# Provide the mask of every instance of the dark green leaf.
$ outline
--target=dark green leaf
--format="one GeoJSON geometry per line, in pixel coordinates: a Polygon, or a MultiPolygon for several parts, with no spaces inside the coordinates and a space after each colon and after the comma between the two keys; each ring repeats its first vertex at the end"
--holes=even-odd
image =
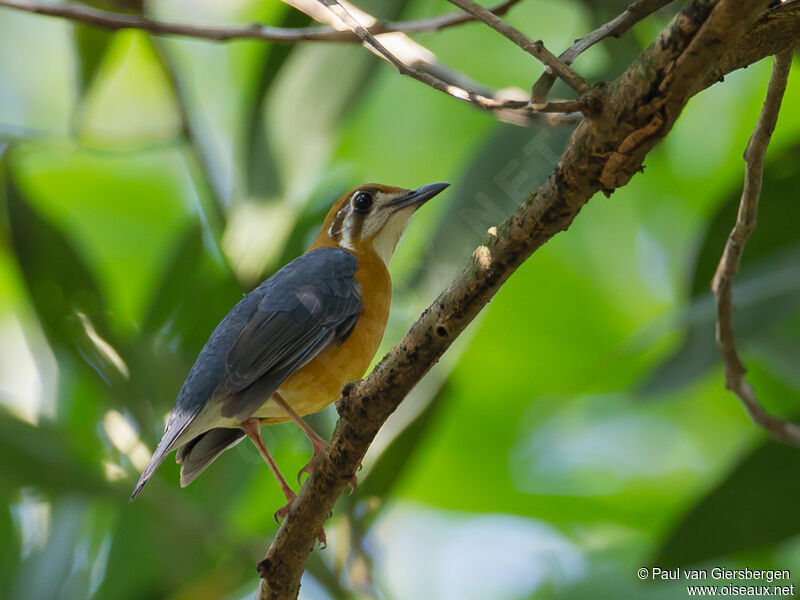
{"type": "MultiPolygon", "coordinates": [[[[800,248],[800,205],[796,201],[796,191],[800,185],[800,171],[796,168],[800,160],[800,146],[794,146],[774,158],[770,155],[766,164],[756,230],[751,237],[742,258],[743,268],[760,262],[767,257],[782,254],[800,248]]],[[[741,190],[741,179],[737,178],[734,185],[726,195],[726,200],[710,223],[696,257],[691,286],[691,293],[694,298],[708,295],[710,283],[729,234],[736,220],[741,190]]]]}
{"type": "Polygon", "coordinates": [[[433,233],[425,254],[419,262],[420,270],[405,284],[410,287],[418,286],[426,274],[439,279],[445,275],[441,269],[463,264],[463,257],[482,242],[489,227],[501,223],[528,194],[547,177],[561,152],[571,132],[571,127],[547,128],[536,125],[526,128],[509,125],[498,125],[481,146],[465,169],[465,174],[450,195],[448,206],[440,218],[438,227],[433,233]]]}
{"type": "MultiPolygon", "coordinates": [[[[795,314],[800,303],[800,286],[796,285],[800,263],[800,206],[796,201],[796,190],[800,184],[800,173],[796,168],[800,155],[800,147],[793,147],[766,164],[757,228],[749,241],[742,258],[742,268],[734,287],[734,303],[737,309],[734,318],[736,337],[740,348],[746,348],[750,342],[774,335],[778,324],[795,314]]],[[[692,304],[685,317],[685,338],[676,351],[666,359],[650,377],[643,387],[644,393],[660,393],[680,388],[703,374],[719,361],[714,335],[716,314],[709,287],[723,248],[736,219],[741,188],[738,180],[708,227],[692,268],[693,275],[691,284],[692,304]]]]}
{"type": "MultiPolygon", "coordinates": [[[[278,73],[295,46],[274,44],[269,47],[264,64],[259,73],[246,129],[248,154],[246,161],[249,193],[256,197],[267,197],[278,194],[280,177],[267,138],[264,134],[265,122],[265,114],[263,107],[265,96],[278,73]]],[[[311,23],[311,18],[298,10],[287,10],[280,24],[283,27],[304,27],[311,23]]]]}
{"type": "Polygon", "coordinates": [[[28,486],[50,493],[70,493],[79,492],[98,495],[110,495],[123,498],[120,486],[112,486],[104,477],[100,467],[100,456],[88,454],[74,443],[63,428],[53,424],[43,423],[39,426],[35,426],[14,417],[0,408],[0,476],[5,490],[28,486]]]}
{"type": "Polygon", "coordinates": [[[88,90],[113,36],[113,32],[103,29],[77,23],[74,26],[74,38],[79,61],[80,90],[82,95],[88,90]]]}
{"type": "MultiPolygon", "coordinates": [[[[75,44],[79,61],[80,93],[84,93],[88,90],[115,32],[99,27],[86,25],[76,22],[73,26],[75,44]]],[[[141,15],[143,11],[143,2],[139,0],[124,0],[102,1],[93,0],[85,3],[96,8],[118,12],[123,12],[141,15]]]]}
{"type": "Polygon", "coordinates": [[[110,331],[107,325],[103,296],[88,268],[63,233],[42,218],[26,201],[23,194],[9,173],[6,189],[12,244],[34,307],[49,340],[53,345],[68,352],[80,361],[89,365],[107,380],[117,372],[107,364],[107,359],[87,335],[91,327],[104,339],[109,339],[110,331]]]}
{"type": "Polygon", "coordinates": [[[358,492],[360,498],[377,497],[384,500],[390,495],[392,489],[402,476],[408,466],[412,463],[416,451],[424,438],[436,422],[436,418],[443,399],[446,395],[447,383],[439,391],[410,423],[398,434],[381,454],[373,466],[364,482],[359,485],[358,492]]]}
{"type": "Polygon", "coordinates": [[[692,509],[665,541],[652,563],[663,567],[684,566],[786,540],[800,533],[800,513],[797,509],[797,499],[800,495],[800,449],[768,441],[743,460],[721,484],[692,509]]]}
{"type": "Polygon", "coordinates": [[[218,322],[242,296],[242,291],[225,264],[216,256],[215,249],[205,238],[201,226],[197,225],[185,233],[172,257],[168,261],[153,295],[149,310],[144,320],[143,330],[154,335],[160,333],[165,336],[165,340],[172,348],[176,342],[182,356],[194,358],[218,322]]]}

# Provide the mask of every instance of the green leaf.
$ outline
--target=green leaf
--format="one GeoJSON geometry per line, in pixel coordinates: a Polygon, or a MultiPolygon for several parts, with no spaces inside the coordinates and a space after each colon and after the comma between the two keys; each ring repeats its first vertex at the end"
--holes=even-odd
{"type": "MultiPolygon", "coordinates": [[[[778,332],[780,323],[796,315],[800,294],[798,271],[800,267],[800,206],[795,200],[795,191],[800,185],[800,173],[796,168],[800,155],[800,146],[794,146],[766,164],[757,228],[750,239],[742,257],[741,271],[736,280],[733,293],[736,310],[734,317],[735,333],[740,349],[746,349],[749,344],[771,337],[778,332]]],[[[698,378],[720,361],[715,342],[715,308],[709,286],[728,236],[736,220],[741,189],[738,183],[727,194],[727,198],[709,224],[696,256],[691,283],[692,303],[683,318],[685,323],[685,336],[682,343],[651,375],[642,388],[643,393],[662,393],[680,388],[698,378]]]]}
{"type": "Polygon", "coordinates": [[[797,509],[797,499],[800,495],[800,449],[770,441],[762,445],[743,459],[719,485],[691,509],[663,543],[651,563],[665,568],[689,565],[732,554],[760,548],[788,539],[800,533],[800,513],[797,509]]]}
{"type": "MultiPolygon", "coordinates": [[[[652,564],[667,567],[690,565],[734,554],[759,550],[791,538],[800,533],[800,513],[797,509],[797,499],[800,494],[800,449],[769,440],[761,443],[744,455],[731,469],[726,476],[692,506],[664,539],[652,564]]],[[[752,365],[747,377],[762,403],[775,414],[788,413],[797,417],[797,407],[800,403],[800,394],[782,379],[756,365],[752,365]]],[[[732,409],[743,411],[734,395],[727,394],[732,409]]],[[[762,439],[767,436],[755,425],[749,425],[762,439]]]]}
{"type": "Polygon", "coordinates": [[[4,543],[0,545],[0,597],[9,598],[10,594],[11,580],[18,571],[20,556],[19,552],[21,541],[19,533],[12,520],[11,515],[10,497],[11,489],[4,487],[0,497],[0,538],[4,543]]]}
{"type": "Polygon", "coordinates": [[[83,141],[96,146],[109,147],[151,144],[172,140],[182,132],[182,118],[171,80],[150,38],[145,33],[134,30],[124,30],[114,34],[99,66],[95,67],[92,84],[85,96],[80,116],[77,122],[80,135],[83,141]]]}
{"type": "Polygon", "coordinates": [[[73,31],[74,39],[79,61],[79,77],[80,85],[79,90],[82,95],[89,89],[114,33],[107,30],[78,23],[75,23],[73,31]]]}
{"type": "Polygon", "coordinates": [[[33,305],[50,342],[57,347],[67,351],[81,362],[87,362],[105,377],[111,377],[115,369],[108,362],[108,358],[87,336],[87,323],[106,340],[110,334],[107,324],[104,298],[87,266],[60,230],[46,221],[30,207],[9,173],[6,183],[6,194],[13,247],[33,305]]]}
{"type": "Polygon", "coordinates": [[[232,274],[216,255],[214,246],[204,235],[202,227],[198,224],[185,233],[166,265],[160,280],[153,294],[149,309],[143,321],[143,330],[154,335],[161,333],[166,334],[166,341],[172,346],[174,341],[181,356],[194,358],[218,322],[242,296],[242,291],[232,274]]]}
{"type": "Polygon", "coordinates": [[[5,409],[0,409],[0,479],[3,489],[12,489],[31,486],[42,492],[57,494],[79,492],[92,495],[125,498],[120,486],[112,486],[105,478],[99,464],[100,457],[82,450],[70,438],[67,432],[56,424],[46,423],[35,426],[11,416],[5,409]]]}
{"type": "MultiPolygon", "coordinates": [[[[794,200],[800,181],[797,165],[800,161],[800,146],[792,146],[776,157],[769,155],[765,168],[756,230],[748,241],[742,257],[742,269],[754,265],[771,256],[780,255],[800,248],[800,206],[794,200]]],[[[726,194],[727,199],[710,222],[696,258],[690,292],[694,298],[708,295],[710,284],[729,234],[736,221],[741,190],[741,178],[737,177],[734,186],[726,194]]],[[[744,166],[743,162],[741,168],[743,173],[744,166]]]]}
{"type": "Polygon", "coordinates": [[[57,228],[94,277],[103,294],[114,330],[122,334],[135,334],[144,312],[165,255],[172,251],[181,234],[198,221],[197,194],[187,176],[186,165],[179,148],[171,147],[153,148],[145,152],[127,153],[103,153],[75,147],[45,144],[21,146],[13,151],[10,162],[15,183],[24,194],[26,203],[53,229],[57,228]]]}
{"type": "MultiPolygon", "coordinates": [[[[305,203],[317,185],[323,173],[335,140],[335,134],[342,119],[352,112],[365,96],[364,90],[368,87],[381,61],[357,45],[312,44],[299,46],[293,50],[267,91],[264,106],[264,128],[260,133],[266,136],[266,144],[281,176],[280,186],[271,185],[271,189],[281,189],[281,195],[296,207],[305,203]],[[324,98],[318,92],[325,89],[324,98]]],[[[398,0],[382,0],[371,3],[370,11],[392,19],[406,4],[398,0]]]]}
{"type": "Polygon", "coordinates": [[[413,462],[414,456],[420,447],[422,441],[434,425],[440,409],[447,385],[447,382],[420,412],[391,442],[387,448],[382,452],[370,471],[364,482],[359,484],[358,491],[358,496],[362,498],[378,497],[382,500],[386,500],[408,466],[413,462]]]}
{"type": "Polygon", "coordinates": [[[529,128],[500,124],[494,128],[477,150],[464,171],[464,175],[449,195],[447,209],[441,214],[436,229],[429,235],[430,243],[426,245],[426,251],[419,262],[420,268],[406,285],[412,288],[421,285],[426,276],[437,280],[452,277],[472,250],[483,242],[488,228],[502,222],[534,188],[543,181],[551,171],[571,132],[571,127],[548,128],[535,125],[529,128]],[[452,265],[446,274],[441,271],[447,265],[452,265]],[[431,265],[442,267],[435,269],[421,267],[431,265]]]}
{"type": "MultiPolygon", "coordinates": [[[[267,93],[296,44],[281,45],[272,43],[269,47],[263,66],[259,71],[247,125],[245,129],[247,137],[246,143],[247,155],[245,159],[248,190],[249,194],[256,197],[267,197],[277,195],[280,191],[279,185],[280,179],[274,158],[265,133],[265,113],[263,107],[267,93]]],[[[310,18],[299,10],[287,10],[280,21],[279,26],[288,28],[308,26],[312,22],[310,18]]]]}

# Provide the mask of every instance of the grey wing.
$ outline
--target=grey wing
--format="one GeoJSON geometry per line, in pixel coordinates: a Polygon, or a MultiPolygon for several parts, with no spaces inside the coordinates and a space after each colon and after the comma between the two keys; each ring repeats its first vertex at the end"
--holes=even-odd
{"type": "Polygon", "coordinates": [[[265,295],[237,338],[226,360],[226,375],[214,394],[224,394],[220,413],[225,417],[234,417],[240,421],[247,419],[259,408],[290,374],[308,363],[329,344],[342,342],[353,329],[363,309],[358,283],[350,276],[337,278],[335,270],[324,273],[306,273],[304,277],[297,278],[291,290],[282,290],[281,297],[277,298],[272,294],[265,295]]]}

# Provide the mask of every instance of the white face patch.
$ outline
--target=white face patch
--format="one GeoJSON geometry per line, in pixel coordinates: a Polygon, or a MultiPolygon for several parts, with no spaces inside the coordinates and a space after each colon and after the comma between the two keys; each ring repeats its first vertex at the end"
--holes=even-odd
{"type": "Polygon", "coordinates": [[[354,249],[353,238],[353,232],[356,226],[356,220],[361,218],[356,215],[348,203],[348,210],[343,223],[340,238],[340,244],[344,247],[352,250],[354,249]]]}
{"type": "Polygon", "coordinates": [[[414,213],[415,207],[411,206],[390,214],[384,226],[373,238],[373,248],[388,268],[389,263],[401,236],[405,229],[411,216],[414,213]]]}
{"type": "Polygon", "coordinates": [[[328,231],[328,235],[339,243],[343,247],[352,250],[354,249],[352,237],[352,233],[354,216],[350,202],[341,207],[337,213],[328,231]]]}

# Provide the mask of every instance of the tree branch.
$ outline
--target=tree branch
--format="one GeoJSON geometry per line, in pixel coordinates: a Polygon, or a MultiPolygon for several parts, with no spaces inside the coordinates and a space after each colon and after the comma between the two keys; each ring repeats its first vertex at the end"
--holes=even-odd
{"type": "Polygon", "coordinates": [[[727,74],[738,69],[745,68],[749,65],[766,56],[778,55],[783,49],[800,46],[800,0],[784,0],[761,14],[749,31],[718,61],[707,77],[703,84],[703,88],[707,87],[720,80],[727,74]]]}
{"type": "Polygon", "coordinates": [[[619,79],[599,91],[602,110],[578,124],[562,156],[550,176],[499,226],[490,228],[485,243],[476,250],[466,267],[365,379],[347,386],[336,406],[341,415],[333,437],[297,497],[258,569],[262,577],[258,597],[262,600],[296,598],[306,558],[312,549],[316,535],[385,420],[523,261],[555,234],[568,228],[584,204],[599,190],[608,193],[628,182],[641,168],[645,156],[670,130],[692,93],[699,89],[715,63],[747,32],[749,26],[767,5],[767,0],[692,0],[661,35],[619,79]]]}
{"type": "MultiPolygon", "coordinates": [[[[609,37],[620,37],[626,33],[637,23],[664,6],[672,2],[674,0],[637,0],[618,16],[578,40],[558,57],[565,65],[571,65],[580,54],[594,45],[609,37]]],[[[537,104],[544,102],[556,80],[556,74],[548,68],[539,78],[532,87],[532,101],[537,104]]]]}
{"type": "Polygon", "coordinates": [[[580,95],[584,94],[588,89],[588,85],[582,77],[544,47],[542,42],[532,40],[485,8],[471,0],[447,0],[476,19],[481,21],[508,39],[533,56],[547,67],[580,95]]]}
{"type": "Polygon", "coordinates": [[[733,281],[739,269],[742,253],[755,227],[762,184],[765,155],[777,121],[792,61],[792,48],[783,51],[775,57],[764,104],[759,118],[744,153],[746,165],[744,183],[736,222],[730,234],[711,284],[711,288],[717,303],[717,317],[716,336],[724,367],[726,388],[736,394],[755,423],[769,432],[775,440],[800,446],[800,426],[785,421],[767,412],[759,402],[752,387],[745,379],[746,369],[737,351],[733,329],[733,304],[732,293],[733,281]]]}
{"type": "MultiPolygon", "coordinates": [[[[348,29],[342,30],[331,27],[285,28],[254,24],[246,25],[212,26],[156,21],[146,17],[101,10],[87,5],[71,2],[57,3],[34,0],[0,0],[0,6],[37,14],[58,17],[112,30],[134,28],[158,35],[176,35],[216,41],[226,41],[238,39],[253,39],[285,44],[301,41],[340,42],[356,43],[361,40],[348,29]]],[[[472,21],[472,17],[459,11],[419,20],[397,22],[377,20],[368,29],[374,35],[393,32],[413,33],[438,31],[472,21]]],[[[504,15],[521,0],[506,0],[487,10],[496,15],[504,15]]]]}

